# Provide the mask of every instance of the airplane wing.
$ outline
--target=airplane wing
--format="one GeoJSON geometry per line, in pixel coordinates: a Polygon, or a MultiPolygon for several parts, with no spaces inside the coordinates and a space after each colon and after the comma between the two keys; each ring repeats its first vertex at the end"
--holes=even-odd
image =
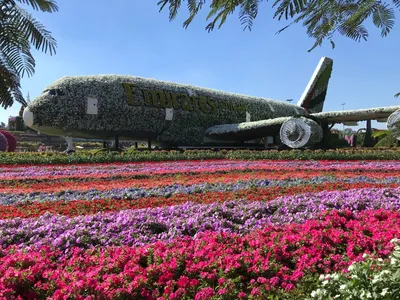
{"type": "Polygon", "coordinates": [[[269,135],[268,133],[273,134],[279,130],[281,126],[286,120],[291,119],[291,117],[281,117],[272,119],[249,122],[238,123],[234,124],[228,124],[212,126],[206,130],[205,135],[208,137],[217,139],[222,140],[229,140],[233,139],[235,140],[243,138],[245,140],[255,139],[269,135]]]}
{"type": "Polygon", "coordinates": [[[387,119],[391,114],[400,109],[400,106],[389,106],[391,107],[386,107],[367,109],[351,110],[337,111],[323,112],[310,114],[311,117],[319,121],[323,121],[331,123],[343,123],[360,121],[369,120],[376,120],[382,122],[386,122],[387,119]]]}
{"type": "MultiPolygon", "coordinates": [[[[293,118],[291,117],[280,117],[271,119],[233,124],[227,124],[212,126],[205,131],[205,136],[213,139],[224,140],[239,140],[237,139],[249,140],[276,134],[280,129],[284,122],[293,118]]],[[[323,112],[310,114],[308,117],[318,122],[319,121],[331,123],[343,123],[354,126],[357,121],[372,120],[376,120],[380,122],[386,122],[389,117],[396,111],[400,110],[400,106],[390,106],[392,107],[387,107],[367,109],[341,111],[323,112]]]]}

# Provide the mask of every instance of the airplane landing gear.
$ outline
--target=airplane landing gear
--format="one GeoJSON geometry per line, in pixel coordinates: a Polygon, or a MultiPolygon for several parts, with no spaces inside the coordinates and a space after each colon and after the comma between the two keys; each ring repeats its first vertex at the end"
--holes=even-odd
{"type": "Polygon", "coordinates": [[[75,152],[75,150],[73,148],[73,144],[72,137],[64,137],[67,143],[67,149],[65,151],[67,154],[71,154],[75,152]]]}

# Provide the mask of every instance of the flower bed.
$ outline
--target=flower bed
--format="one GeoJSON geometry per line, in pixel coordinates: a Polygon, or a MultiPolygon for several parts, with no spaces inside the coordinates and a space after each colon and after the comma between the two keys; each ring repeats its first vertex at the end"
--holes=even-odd
{"type": "Polygon", "coordinates": [[[400,164],[396,161],[336,161],[234,160],[218,160],[192,161],[83,164],[71,165],[50,164],[37,166],[20,165],[0,166],[0,298],[15,299],[19,296],[23,299],[63,299],[68,296],[83,299],[229,299],[305,298],[319,288],[321,274],[346,272],[349,265],[363,260],[363,255],[370,254],[372,258],[387,259],[395,246],[389,241],[400,236],[400,164]]]}

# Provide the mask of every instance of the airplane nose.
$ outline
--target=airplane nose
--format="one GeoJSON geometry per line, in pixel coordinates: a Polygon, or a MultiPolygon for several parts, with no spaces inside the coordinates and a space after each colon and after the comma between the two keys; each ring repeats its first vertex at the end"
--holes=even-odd
{"type": "Polygon", "coordinates": [[[27,106],[24,110],[23,115],[23,120],[26,126],[31,127],[32,127],[33,123],[33,114],[29,109],[27,106]]]}

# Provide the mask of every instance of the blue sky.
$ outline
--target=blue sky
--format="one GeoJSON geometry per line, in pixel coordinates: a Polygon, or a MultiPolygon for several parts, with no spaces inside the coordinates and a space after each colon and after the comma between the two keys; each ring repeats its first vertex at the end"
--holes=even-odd
{"type": "MultiPolygon", "coordinates": [[[[58,44],[56,56],[34,52],[37,64],[35,76],[22,79],[22,89],[25,96],[29,92],[32,99],[41,93],[44,88],[59,78],[68,75],[124,74],[172,81],[237,93],[270,98],[279,100],[292,99],[297,102],[306,86],[320,58],[325,55],[334,59],[334,66],[324,110],[342,110],[342,103],[346,103],[345,109],[354,109],[396,105],[400,104],[400,99],[392,96],[400,90],[399,27],[398,22],[389,37],[381,38],[379,30],[369,24],[370,36],[367,42],[358,43],[337,35],[335,50],[327,43],[308,54],[307,50],[313,45],[313,40],[307,37],[305,29],[299,23],[278,35],[274,34],[287,22],[273,20],[272,2],[263,2],[252,31],[244,31],[236,14],[230,16],[222,28],[209,33],[204,29],[207,23],[205,18],[208,10],[198,15],[187,30],[181,26],[187,15],[185,6],[173,22],[169,22],[167,9],[160,13],[156,0],[148,1],[106,0],[58,1],[59,11],[51,14],[33,12],[34,16],[51,31],[58,44]]],[[[8,110],[0,109],[0,121],[6,122],[9,115],[17,115],[20,106],[16,104],[8,110]]],[[[385,124],[374,123],[375,127],[384,128],[385,124]]]]}

